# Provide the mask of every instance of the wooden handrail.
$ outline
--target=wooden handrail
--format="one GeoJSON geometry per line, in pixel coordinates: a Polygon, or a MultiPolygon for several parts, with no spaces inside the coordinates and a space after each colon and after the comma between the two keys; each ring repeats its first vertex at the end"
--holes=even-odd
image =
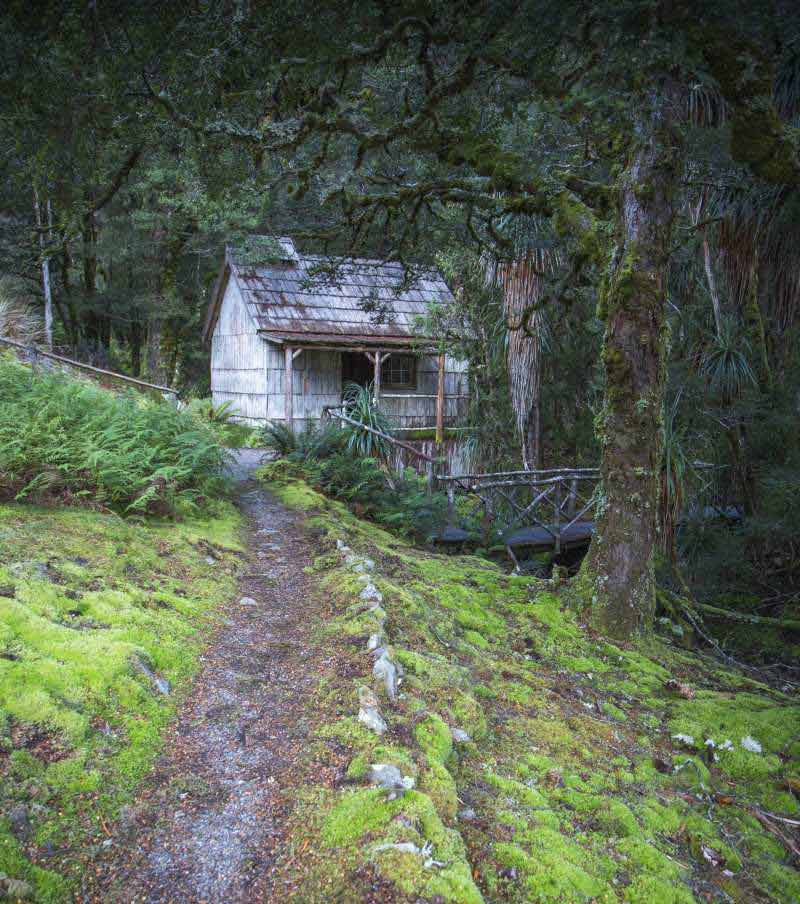
{"type": "Polygon", "coordinates": [[[600,474],[599,468],[585,468],[581,469],[567,468],[531,470],[457,475],[444,475],[439,477],[439,481],[454,481],[459,482],[472,481],[501,480],[508,477],[507,485],[515,482],[520,485],[534,483],[540,483],[550,479],[563,477],[580,480],[590,480],[598,478],[600,474]]]}
{"type": "Polygon", "coordinates": [[[44,357],[72,367],[123,381],[135,385],[177,396],[178,392],[173,388],[150,383],[136,378],[100,368],[35,347],[26,345],[15,340],[0,336],[0,343],[14,348],[36,357],[44,357]]]}

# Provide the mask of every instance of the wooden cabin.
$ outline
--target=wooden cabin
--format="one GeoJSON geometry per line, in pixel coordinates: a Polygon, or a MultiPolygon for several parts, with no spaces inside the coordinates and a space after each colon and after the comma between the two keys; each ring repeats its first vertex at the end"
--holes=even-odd
{"type": "Polygon", "coordinates": [[[432,306],[452,300],[451,293],[440,274],[434,271],[408,273],[400,263],[300,254],[290,238],[265,239],[240,251],[228,247],[204,326],[204,340],[211,343],[211,385],[214,406],[230,401],[240,420],[256,425],[272,421],[285,421],[296,433],[310,421],[320,419],[326,406],[340,406],[346,382],[373,386],[380,405],[404,438],[425,440],[436,427],[450,434],[465,414],[468,388],[465,364],[435,352],[432,341],[418,333],[418,322],[432,306]]]}

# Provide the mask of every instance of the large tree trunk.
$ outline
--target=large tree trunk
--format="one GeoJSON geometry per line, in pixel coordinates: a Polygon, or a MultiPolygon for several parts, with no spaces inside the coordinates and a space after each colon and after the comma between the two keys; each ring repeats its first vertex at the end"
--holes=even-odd
{"type": "Polygon", "coordinates": [[[674,215],[674,193],[680,168],[680,152],[670,126],[669,102],[662,96],[650,98],[650,109],[639,122],[629,163],[620,180],[615,245],[601,292],[601,314],[606,324],[603,352],[606,385],[603,410],[597,424],[602,450],[602,498],[596,526],[596,535],[577,582],[590,601],[594,625],[612,635],[625,636],[651,628],[655,609],[654,550],[657,538],[657,500],[663,441],[662,428],[667,342],[665,310],[667,262],[674,215]]]}

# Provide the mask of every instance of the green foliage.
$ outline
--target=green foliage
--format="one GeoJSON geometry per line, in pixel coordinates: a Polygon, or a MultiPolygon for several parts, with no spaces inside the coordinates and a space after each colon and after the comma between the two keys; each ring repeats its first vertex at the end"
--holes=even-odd
{"type": "Polygon", "coordinates": [[[262,431],[263,445],[294,462],[318,461],[328,457],[344,447],[347,440],[347,434],[334,423],[322,424],[315,422],[308,422],[301,432],[297,433],[288,428],[283,422],[277,421],[266,424],[262,431]]]}
{"type": "Polygon", "coordinates": [[[0,482],[0,496],[9,499],[52,499],[70,503],[96,505],[130,513],[172,513],[178,505],[194,504],[222,489],[221,471],[226,455],[211,431],[199,425],[191,415],[178,411],[168,403],[148,401],[132,396],[117,396],[59,372],[36,372],[7,358],[0,358],[0,482]]]}
{"type": "Polygon", "coordinates": [[[43,320],[33,306],[32,300],[18,282],[8,277],[1,277],[0,282],[0,337],[8,338],[26,345],[37,345],[44,339],[43,320]]]}
{"type": "Polygon", "coordinates": [[[258,431],[244,423],[238,423],[233,419],[239,416],[231,401],[227,401],[215,407],[210,398],[193,399],[186,405],[186,411],[214,433],[221,444],[228,448],[237,449],[253,446],[253,439],[258,437],[258,431]]]}
{"type": "Polygon", "coordinates": [[[406,469],[403,475],[389,477],[385,469],[373,458],[353,457],[349,452],[340,452],[318,463],[310,463],[307,469],[308,478],[320,487],[325,493],[355,506],[362,515],[369,517],[404,536],[426,542],[432,540],[446,523],[448,503],[446,494],[440,491],[429,493],[424,479],[411,469],[406,469]]]}
{"type": "MultiPolygon", "coordinates": [[[[362,386],[353,382],[345,384],[343,391],[343,400],[348,417],[367,427],[387,434],[392,430],[389,419],[379,406],[375,404],[373,386],[362,386]]],[[[347,449],[352,453],[362,457],[385,457],[388,450],[387,441],[373,433],[348,425],[347,449]]]]}
{"type": "Polygon", "coordinates": [[[719,331],[715,333],[702,353],[700,364],[700,371],[708,380],[711,390],[726,402],[739,398],[746,389],[756,386],[756,379],[749,360],[752,353],[749,342],[735,318],[725,317],[721,322],[719,331]]]}

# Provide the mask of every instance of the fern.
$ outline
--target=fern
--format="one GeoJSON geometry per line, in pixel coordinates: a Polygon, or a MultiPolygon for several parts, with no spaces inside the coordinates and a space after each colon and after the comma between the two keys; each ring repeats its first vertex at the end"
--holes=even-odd
{"type": "Polygon", "coordinates": [[[109,507],[118,511],[169,514],[181,503],[194,504],[199,498],[219,492],[223,485],[221,474],[226,455],[210,426],[202,426],[190,413],[180,412],[167,403],[144,400],[138,396],[116,396],[89,383],[58,373],[35,373],[9,357],[0,358],[0,498],[56,500],[109,507]]]}

